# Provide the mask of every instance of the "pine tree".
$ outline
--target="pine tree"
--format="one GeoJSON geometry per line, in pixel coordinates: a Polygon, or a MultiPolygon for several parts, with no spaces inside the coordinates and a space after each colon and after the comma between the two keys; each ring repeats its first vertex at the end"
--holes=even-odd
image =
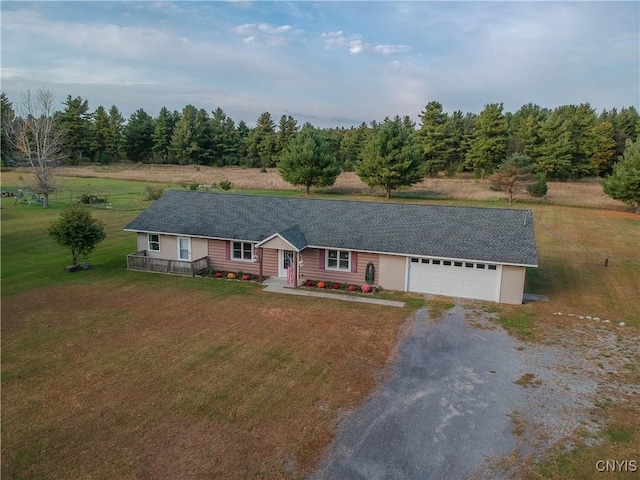
{"type": "Polygon", "coordinates": [[[247,152],[251,160],[251,166],[257,167],[260,166],[264,168],[275,166],[276,140],[275,125],[269,112],[264,112],[259,117],[255,128],[251,132],[247,139],[247,152]]]}
{"type": "Polygon", "coordinates": [[[311,186],[317,187],[333,185],[340,172],[335,156],[329,152],[327,145],[318,131],[312,128],[304,128],[291,140],[283,153],[278,158],[278,169],[283,179],[293,185],[304,185],[307,195],[309,195],[311,186]]]}
{"type": "Polygon", "coordinates": [[[113,104],[109,111],[109,128],[105,139],[106,147],[106,152],[113,161],[117,161],[124,155],[124,136],[123,136],[125,120],[118,108],[113,104]]]}
{"type": "Polygon", "coordinates": [[[67,107],[63,112],[59,113],[59,125],[65,131],[64,139],[67,157],[71,163],[78,163],[84,161],[86,156],[90,154],[92,141],[91,137],[92,133],[91,117],[88,100],[84,100],[79,96],[74,99],[69,95],[64,103],[67,107]]]}
{"type": "Polygon", "coordinates": [[[211,123],[212,146],[213,152],[213,164],[218,166],[231,165],[237,165],[239,162],[239,135],[236,129],[234,121],[229,117],[225,113],[221,108],[217,108],[212,114],[211,123]]]}
{"type": "Polygon", "coordinates": [[[609,121],[601,121],[592,127],[588,133],[591,154],[590,159],[594,172],[601,176],[611,171],[612,166],[615,159],[616,145],[614,129],[613,124],[609,121]]]}
{"type": "Polygon", "coordinates": [[[480,174],[483,179],[486,172],[492,172],[496,165],[506,155],[506,125],[505,118],[503,114],[503,103],[498,104],[487,104],[477,120],[475,132],[467,156],[467,161],[470,167],[480,174]]]}
{"type": "Polygon", "coordinates": [[[91,149],[94,159],[102,163],[108,163],[110,159],[106,152],[107,148],[107,139],[109,132],[109,117],[104,107],[101,104],[92,115],[92,140],[91,149]]]}
{"type": "Polygon", "coordinates": [[[287,147],[290,141],[295,137],[298,132],[298,127],[297,122],[291,115],[282,115],[279,122],[277,135],[276,136],[276,155],[282,154],[287,147]]]}
{"type": "Polygon", "coordinates": [[[428,103],[423,111],[419,115],[421,121],[418,133],[418,140],[422,150],[425,163],[425,170],[428,174],[433,175],[445,169],[452,153],[452,136],[451,125],[447,114],[443,112],[442,106],[439,102],[433,101],[428,103]]]}
{"type": "Polygon", "coordinates": [[[387,118],[382,124],[376,124],[375,128],[365,145],[356,170],[361,180],[371,187],[380,187],[384,188],[387,200],[391,197],[391,192],[399,188],[412,185],[424,180],[424,167],[419,146],[415,143],[414,132],[406,128],[399,119],[391,120],[387,118]]]}
{"type": "Polygon", "coordinates": [[[142,162],[149,161],[152,157],[154,122],[152,118],[142,108],[135,111],[130,117],[124,130],[124,142],[126,155],[129,160],[142,162]]]}
{"type": "Polygon", "coordinates": [[[4,92],[0,93],[0,104],[1,108],[0,115],[0,157],[2,166],[13,165],[14,163],[14,159],[15,149],[9,137],[9,126],[15,119],[15,112],[12,104],[4,92]]]}
{"type": "Polygon", "coordinates": [[[176,121],[177,121],[177,115],[172,114],[167,108],[163,106],[160,111],[158,116],[155,120],[154,131],[152,135],[153,141],[153,145],[152,150],[155,161],[158,161],[162,163],[171,163],[172,158],[173,158],[171,150],[171,140],[176,121]]]}
{"type": "Polygon", "coordinates": [[[635,142],[628,140],[623,155],[613,167],[613,172],[603,183],[603,189],[605,193],[613,198],[624,202],[635,207],[635,213],[640,215],[640,141],[636,140],[635,142]]]}

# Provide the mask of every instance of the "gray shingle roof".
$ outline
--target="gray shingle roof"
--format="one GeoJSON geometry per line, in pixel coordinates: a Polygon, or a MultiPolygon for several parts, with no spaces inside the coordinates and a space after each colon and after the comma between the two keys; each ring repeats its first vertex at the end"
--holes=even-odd
{"type": "Polygon", "coordinates": [[[278,232],[294,245],[378,252],[537,266],[537,257],[532,215],[530,211],[511,209],[446,206],[297,198],[184,191],[175,190],[167,193],[126,226],[124,230],[175,234],[258,242],[278,232]]]}
{"type": "Polygon", "coordinates": [[[287,229],[278,233],[279,235],[300,251],[307,247],[308,244],[305,237],[303,232],[300,230],[299,226],[295,226],[287,229]]]}

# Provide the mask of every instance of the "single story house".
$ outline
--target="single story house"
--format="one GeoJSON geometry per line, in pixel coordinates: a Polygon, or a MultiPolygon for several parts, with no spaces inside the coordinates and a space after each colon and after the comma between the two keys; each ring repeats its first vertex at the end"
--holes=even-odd
{"type": "Polygon", "coordinates": [[[308,279],[362,285],[366,280],[385,289],[426,293],[514,304],[522,304],[526,267],[538,267],[532,213],[527,210],[315,199],[186,191],[168,191],[123,229],[137,234],[137,253],[128,256],[128,268],[173,273],[190,274],[205,267],[287,278],[287,266],[294,265],[298,284],[308,279]]]}

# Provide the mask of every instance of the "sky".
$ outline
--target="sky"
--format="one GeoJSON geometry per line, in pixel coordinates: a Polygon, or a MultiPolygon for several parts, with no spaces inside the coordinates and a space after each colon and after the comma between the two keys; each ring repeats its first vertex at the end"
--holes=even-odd
{"type": "Polygon", "coordinates": [[[421,2],[340,2],[332,1],[310,2],[232,1],[224,2],[19,2],[1,1],[1,89],[16,106],[23,92],[44,87],[54,92],[62,110],[68,95],[88,100],[91,109],[116,105],[127,119],[139,107],[155,118],[162,106],[179,111],[189,104],[210,112],[219,107],[236,122],[243,120],[251,127],[262,112],[269,111],[276,122],[283,115],[292,115],[301,124],[307,121],[318,127],[350,126],[398,115],[409,115],[419,124],[419,115],[429,101],[439,101],[447,113],[456,111],[480,113],[487,103],[503,103],[505,111],[514,112],[529,102],[549,108],[570,104],[590,103],[596,111],[640,105],[640,2],[421,2]]]}

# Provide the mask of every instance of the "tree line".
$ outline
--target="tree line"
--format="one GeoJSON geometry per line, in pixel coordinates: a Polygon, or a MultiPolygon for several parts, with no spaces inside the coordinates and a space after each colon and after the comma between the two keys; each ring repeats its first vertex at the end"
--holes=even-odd
{"type": "MultiPolygon", "coordinates": [[[[311,129],[342,171],[355,170],[371,138],[389,118],[379,122],[375,120],[349,128],[317,128],[307,122],[302,126],[290,115],[282,115],[277,123],[269,112],[261,113],[252,129],[242,120],[237,123],[219,107],[211,112],[188,105],[180,111],[171,111],[164,106],[155,118],[140,108],[126,120],[115,104],[108,109],[100,105],[92,112],[87,99],[68,96],[61,109],[53,112],[53,118],[64,134],[62,141],[63,159],[67,164],[130,162],[224,166],[275,167],[291,142],[304,129],[311,129]]],[[[530,159],[533,170],[551,179],[570,179],[607,175],[624,151],[626,140],[635,141],[640,133],[640,116],[634,106],[597,112],[588,104],[565,105],[550,109],[529,103],[513,113],[504,111],[503,104],[487,104],[479,114],[458,112],[446,113],[438,101],[430,101],[422,111],[417,125],[408,117],[395,117],[411,135],[422,160],[425,174],[433,176],[444,173],[451,175],[465,171],[473,172],[482,177],[493,172],[509,154],[521,154],[530,159]]],[[[15,152],[2,134],[2,163],[8,165],[15,161],[15,152]]],[[[17,117],[13,105],[3,92],[2,97],[2,117],[17,117]]]]}

